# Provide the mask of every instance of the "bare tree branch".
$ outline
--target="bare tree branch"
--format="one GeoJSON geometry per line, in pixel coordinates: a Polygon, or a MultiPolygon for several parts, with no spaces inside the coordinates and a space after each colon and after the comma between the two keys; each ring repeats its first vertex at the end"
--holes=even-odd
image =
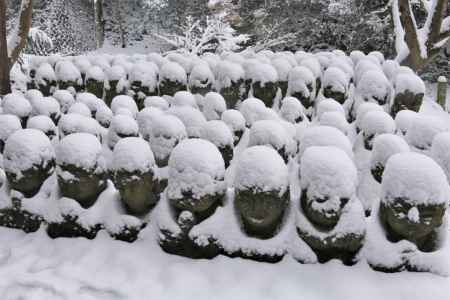
{"type": "Polygon", "coordinates": [[[12,45],[10,45],[10,53],[9,57],[10,61],[10,69],[12,67],[19,57],[22,50],[26,45],[29,29],[31,28],[33,5],[33,0],[22,0],[19,20],[19,24],[17,25],[16,32],[13,33],[13,38],[12,45]]]}

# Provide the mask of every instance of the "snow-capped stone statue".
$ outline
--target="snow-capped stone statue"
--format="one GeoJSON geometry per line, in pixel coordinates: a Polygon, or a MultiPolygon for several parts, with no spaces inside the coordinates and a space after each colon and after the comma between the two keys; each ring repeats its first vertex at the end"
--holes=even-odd
{"type": "Polygon", "coordinates": [[[56,150],[56,155],[58,182],[62,196],[76,200],[83,208],[87,208],[93,205],[102,191],[106,188],[106,184],[107,174],[104,157],[102,155],[102,147],[99,141],[94,135],[86,133],[75,133],[67,136],[61,140],[56,150]]]}
{"type": "Polygon", "coordinates": [[[155,169],[156,167],[154,157],[149,145],[145,140],[135,137],[128,137],[120,140],[115,147],[113,153],[112,176],[115,187],[119,190],[121,198],[128,212],[134,215],[142,215],[148,212],[158,201],[158,196],[154,193],[157,182],[155,179],[155,169]]]}
{"type": "Polygon", "coordinates": [[[300,182],[301,190],[300,209],[297,213],[297,232],[299,236],[316,254],[319,262],[325,262],[334,258],[340,259],[346,264],[353,264],[357,253],[362,247],[365,235],[365,218],[362,204],[356,196],[357,172],[355,165],[345,152],[338,148],[332,146],[319,147],[309,147],[304,153],[301,159],[300,182]]]}
{"type": "Polygon", "coordinates": [[[187,75],[185,70],[178,63],[174,62],[167,62],[162,65],[159,76],[159,85],[160,95],[166,95],[173,96],[176,92],[186,90],[187,88],[187,75]]]}
{"type": "Polygon", "coordinates": [[[391,109],[391,113],[394,118],[398,112],[402,110],[411,110],[415,112],[418,112],[422,104],[425,93],[425,85],[422,79],[417,75],[412,72],[410,73],[406,72],[402,72],[396,76],[394,85],[395,89],[395,94],[393,104],[391,109]]]}
{"type": "Polygon", "coordinates": [[[86,91],[93,94],[97,97],[101,99],[103,98],[106,78],[106,76],[102,69],[98,66],[93,66],[88,69],[86,74],[85,83],[86,91]]]}
{"type": "Polygon", "coordinates": [[[218,63],[217,70],[216,89],[224,98],[226,102],[229,109],[232,109],[236,108],[236,104],[244,97],[244,88],[245,72],[241,65],[228,61],[222,61],[218,63]]]}
{"type": "Polygon", "coordinates": [[[218,148],[221,153],[224,160],[225,166],[227,168],[233,158],[234,141],[232,133],[228,126],[222,121],[218,120],[213,120],[205,123],[202,130],[202,138],[211,142],[218,148]]]}
{"type": "Polygon", "coordinates": [[[224,111],[221,118],[224,123],[229,127],[233,134],[234,146],[236,146],[239,142],[246,128],[245,122],[245,118],[243,116],[238,110],[230,109],[225,111],[224,111]]]}
{"type": "Polygon", "coordinates": [[[8,180],[10,188],[23,194],[26,198],[30,198],[37,194],[45,180],[52,174],[55,168],[55,153],[49,138],[41,131],[34,129],[23,129],[15,132],[7,139],[5,146],[3,160],[6,176],[8,180]]]}
{"type": "Polygon", "coordinates": [[[56,75],[53,69],[50,64],[46,63],[42,63],[36,71],[35,82],[37,86],[37,87],[42,93],[45,97],[51,96],[51,95],[55,89],[56,91],[57,84],[57,80],[56,75]]]}
{"type": "Polygon", "coordinates": [[[265,146],[253,146],[245,150],[239,158],[236,170],[236,176],[234,181],[235,193],[235,207],[241,221],[245,233],[250,236],[262,239],[268,239],[274,236],[282,224],[283,217],[289,205],[288,169],[280,155],[272,148],[265,146]]]}

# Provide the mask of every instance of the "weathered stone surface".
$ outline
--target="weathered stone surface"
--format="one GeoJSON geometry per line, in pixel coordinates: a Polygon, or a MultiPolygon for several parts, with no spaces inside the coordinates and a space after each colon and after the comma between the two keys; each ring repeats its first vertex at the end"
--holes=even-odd
{"type": "Polygon", "coordinates": [[[417,112],[419,112],[419,110],[422,104],[424,96],[424,94],[414,94],[413,92],[409,91],[405,91],[404,93],[400,93],[396,95],[395,96],[393,104],[391,110],[391,114],[394,118],[398,112],[402,110],[411,110],[417,112]]]}

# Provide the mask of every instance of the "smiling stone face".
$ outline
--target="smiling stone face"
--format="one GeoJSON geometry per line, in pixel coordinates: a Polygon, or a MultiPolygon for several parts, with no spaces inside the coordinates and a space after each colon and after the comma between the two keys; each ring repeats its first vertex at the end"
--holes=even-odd
{"type": "Polygon", "coordinates": [[[286,209],[288,205],[288,197],[289,193],[285,193],[281,196],[276,192],[257,192],[249,190],[237,191],[235,198],[235,207],[241,219],[244,230],[248,235],[264,239],[273,237],[281,224],[286,209]]]}
{"type": "Polygon", "coordinates": [[[422,251],[431,251],[435,243],[429,239],[435,235],[435,230],[443,224],[446,210],[446,204],[416,205],[406,199],[398,198],[388,204],[384,203],[381,203],[380,208],[380,218],[385,225],[388,234],[388,238],[394,241],[405,239],[415,243],[422,251]]]}

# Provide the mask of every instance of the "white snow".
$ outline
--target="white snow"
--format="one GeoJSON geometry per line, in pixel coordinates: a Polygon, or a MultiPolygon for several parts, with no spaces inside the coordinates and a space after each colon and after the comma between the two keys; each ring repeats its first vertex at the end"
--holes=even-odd
{"type": "Polygon", "coordinates": [[[384,172],[381,192],[380,196],[383,202],[389,203],[398,198],[405,198],[416,205],[422,204],[426,205],[448,203],[450,194],[450,188],[447,182],[446,175],[440,166],[432,159],[422,154],[411,152],[406,152],[393,155],[388,161],[384,172]]]}
{"type": "Polygon", "coordinates": [[[36,83],[46,85],[46,84],[45,80],[50,81],[55,81],[57,80],[56,75],[51,65],[47,63],[42,63],[36,71],[36,75],[35,80],[36,78],[36,83]]]}
{"type": "Polygon", "coordinates": [[[179,91],[175,93],[170,102],[171,106],[188,106],[193,108],[197,108],[197,104],[196,99],[193,94],[187,91],[179,91]]]}
{"type": "Polygon", "coordinates": [[[416,95],[421,94],[425,94],[425,90],[426,90],[425,84],[421,78],[415,74],[399,73],[395,78],[395,93],[398,94],[406,92],[404,91],[409,91],[416,95]]]}
{"type": "Polygon", "coordinates": [[[49,139],[43,132],[35,129],[24,129],[13,132],[8,139],[5,144],[3,164],[6,172],[12,173],[19,177],[22,176],[22,172],[32,168],[41,166],[45,168],[49,162],[55,158],[55,152],[49,139]]]}
{"type": "Polygon", "coordinates": [[[305,120],[306,116],[305,113],[305,109],[304,107],[298,99],[294,97],[287,97],[283,99],[281,103],[280,114],[286,121],[293,123],[297,123],[297,122],[305,120]]]}
{"type": "Polygon", "coordinates": [[[395,118],[396,128],[397,126],[397,131],[403,135],[407,135],[406,134],[410,127],[413,121],[417,114],[416,112],[408,110],[403,110],[398,112],[395,118]]]}
{"type": "Polygon", "coordinates": [[[213,120],[205,123],[202,129],[202,133],[201,138],[209,141],[219,148],[222,148],[226,146],[233,146],[233,135],[230,129],[223,121],[217,120],[213,120]]]}
{"type": "Polygon", "coordinates": [[[327,98],[319,102],[317,106],[317,111],[316,116],[320,119],[323,114],[327,112],[336,112],[340,113],[344,116],[345,116],[345,112],[343,107],[340,103],[333,99],[327,98]]]}
{"type": "Polygon", "coordinates": [[[142,173],[145,173],[154,168],[155,162],[154,156],[150,147],[148,143],[144,140],[140,138],[136,137],[127,137],[129,138],[124,138],[119,141],[114,148],[112,160],[112,167],[113,171],[122,171],[133,172],[138,171],[142,173]]]}
{"type": "Polygon", "coordinates": [[[333,127],[339,130],[346,135],[348,135],[350,131],[350,125],[345,117],[341,112],[335,111],[330,111],[322,114],[319,120],[320,125],[333,127]]]}
{"type": "Polygon", "coordinates": [[[242,66],[238,64],[228,61],[222,61],[217,65],[216,88],[218,90],[230,87],[232,83],[236,83],[240,80],[243,80],[245,76],[245,72],[242,66]]]}
{"type": "Polygon", "coordinates": [[[138,124],[135,119],[129,116],[125,115],[116,115],[112,118],[110,126],[108,130],[108,144],[111,149],[113,149],[119,140],[124,137],[134,136],[134,137],[139,135],[139,128],[138,124]]]}
{"type": "Polygon", "coordinates": [[[71,165],[88,170],[95,170],[98,168],[104,168],[105,164],[102,154],[102,146],[98,140],[94,135],[87,133],[75,133],[67,136],[62,139],[56,149],[56,160],[58,165],[71,165]]]}
{"type": "Polygon", "coordinates": [[[14,93],[6,95],[2,100],[2,104],[3,112],[5,114],[10,114],[15,115],[20,118],[27,117],[31,114],[32,110],[32,107],[28,100],[20,93],[14,93]]]}
{"type": "Polygon", "coordinates": [[[241,130],[243,131],[245,128],[245,118],[238,110],[230,109],[223,112],[221,118],[230,128],[233,132],[241,130]]]}
{"type": "Polygon", "coordinates": [[[71,105],[76,102],[73,96],[69,91],[65,90],[58,90],[54,92],[53,97],[59,102],[61,110],[62,113],[66,113],[71,105]]]}
{"type": "Polygon", "coordinates": [[[57,129],[55,125],[52,120],[48,116],[40,115],[38,116],[34,116],[27,120],[27,128],[40,130],[44,133],[53,132],[56,136],[57,132],[57,129]]]}
{"type": "Polygon", "coordinates": [[[62,138],[67,135],[74,133],[81,133],[79,132],[88,133],[94,135],[99,138],[101,137],[100,130],[100,126],[97,121],[89,117],[87,117],[77,114],[67,114],[62,116],[58,124],[60,135],[61,139],[62,138]]]}
{"type": "Polygon", "coordinates": [[[234,187],[238,190],[252,190],[256,192],[277,192],[281,195],[285,193],[288,187],[288,168],[279,154],[272,148],[265,146],[255,146],[248,148],[239,156],[235,172],[234,187]]]}
{"type": "Polygon", "coordinates": [[[330,67],[324,72],[323,79],[323,84],[324,88],[331,87],[332,92],[340,92],[346,94],[349,86],[350,81],[346,73],[340,69],[336,67],[330,67]]]}
{"type": "Polygon", "coordinates": [[[448,180],[450,183],[450,150],[449,152],[450,146],[450,132],[443,132],[437,134],[434,138],[432,143],[431,152],[431,157],[439,164],[446,174],[448,180]]]}
{"type": "Polygon", "coordinates": [[[370,111],[365,114],[361,122],[361,126],[360,128],[367,136],[383,134],[384,133],[394,133],[396,128],[395,122],[389,114],[383,111],[377,111],[373,110],[375,111],[370,111]]]}
{"type": "Polygon", "coordinates": [[[248,146],[253,146],[264,145],[273,147],[277,151],[284,149],[287,154],[293,155],[296,150],[295,144],[292,138],[285,129],[278,121],[270,120],[262,120],[254,122],[250,129],[248,146]]]}
{"type": "Polygon", "coordinates": [[[144,101],[144,106],[147,107],[153,107],[158,108],[162,110],[167,110],[169,107],[169,103],[164,98],[157,96],[149,96],[151,97],[146,97],[144,101]]]}
{"type": "Polygon", "coordinates": [[[225,168],[223,159],[217,147],[208,141],[200,139],[186,139],[179,143],[173,150],[170,156],[168,165],[169,167],[169,176],[167,190],[168,199],[182,199],[182,192],[191,192],[194,199],[199,199],[204,196],[211,195],[224,191],[225,186],[223,181],[225,172],[225,168]]]}
{"type": "Polygon", "coordinates": [[[207,120],[220,120],[222,113],[227,109],[225,100],[224,99],[219,93],[214,92],[210,92],[205,95],[203,107],[203,113],[205,116],[207,120]]]}
{"type": "Polygon", "coordinates": [[[353,153],[352,146],[349,140],[342,132],[337,129],[333,127],[325,126],[313,126],[305,129],[300,141],[299,154],[300,160],[307,148],[314,146],[334,146],[342,150],[351,158],[353,158],[353,153]]]}
{"type": "Polygon", "coordinates": [[[73,81],[71,82],[81,83],[81,76],[80,72],[77,68],[71,61],[67,60],[60,60],[57,64],[55,68],[57,79],[63,81],[73,81]]]}
{"type": "Polygon", "coordinates": [[[92,117],[91,116],[91,112],[88,106],[85,104],[81,102],[77,102],[72,105],[69,108],[67,112],[67,114],[78,114],[88,118],[92,117]]]}
{"type": "Polygon", "coordinates": [[[111,109],[113,113],[115,115],[120,108],[125,108],[129,110],[132,114],[134,118],[138,112],[138,108],[135,101],[129,96],[124,95],[121,95],[114,97],[111,103],[111,109]]]}
{"type": "Polygon", "coordinates": [[[207,121],[203,114],[197,109],[193,108],[189,106],[178,106],[172,107],[166,112],[175,116],[181,120],[185,126],[189,137],[200,137],[202,128],[207,121]]]}
{"type": "Polygon", "coordinates": [[[411,120],[411,124],[406,134],[406,140],[410,145],[420,149],[429,149],[432,145],[433,139],[438,133],[443,132],[449,130],[448,125],[440,118],[436,116],[432,116],[419,113],[416,117],[411,120]]]}
{"type": "Polygon", "coordinates": [[[410,150],[409,146],[403,138],[399,136],[391,134],[381,134],[375,138],[373,145],[371,160],[371,167],[372,169],[378,166],[382,166],[385,167],[387,162],[390,157],[398,153],[409,152],[410,150]]]}
{"type": "Polygon", "coordinates": [[[106,78],[106,76],[102,69],[98,66],[93,66],[89,68],[86,73],[86,80],[87,80],[91,79],[99,82],[103,82],[106,78]]]}
{"type": "Polygon", "coordinates": [[[11,134],[15,132],[16,131],[23,129],[22,128],[19,118],[17,116],[8,114],[1,114],[0,117],[0,140],[5,142],[11,134]]]}
{"type": "Polygon", "coordinates": [[[187,82],[187,77],[186,72],[183,68],[182,66],[175,62],[166,62],[166,63],[162,65],[160,72],[160,80],[168,79],[174,82],[177,82],[182,84],[186,84],[187,82]]]}

